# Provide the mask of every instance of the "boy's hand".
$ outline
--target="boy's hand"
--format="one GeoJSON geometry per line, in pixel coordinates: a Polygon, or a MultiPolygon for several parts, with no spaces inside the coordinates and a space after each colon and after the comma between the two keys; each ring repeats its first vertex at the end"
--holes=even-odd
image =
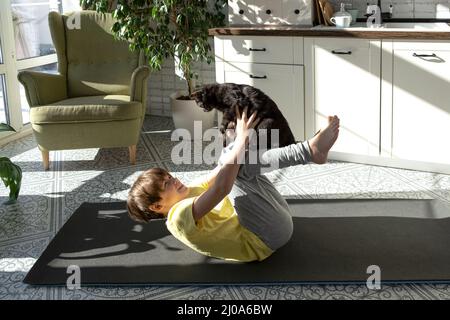
{"type": "Polygon", "coordinates": [[[248,119],[247,114],[248,107],[245,107],[241,115],[238,107],[236,104],[235,108],[236,118],[236,140],[241,139],[247,143],[248,143],[251,133],[254,132],[254,128],[259,122],[260,118],[256,118],[257,114],[256,110],[248,119]]]}

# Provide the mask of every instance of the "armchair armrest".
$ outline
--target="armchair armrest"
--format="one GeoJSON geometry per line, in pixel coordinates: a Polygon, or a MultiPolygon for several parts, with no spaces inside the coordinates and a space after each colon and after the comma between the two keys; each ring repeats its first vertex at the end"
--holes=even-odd
{"type": "Polygon", "coordinates": [[[150,73],[150,68],[147,66],[141,66],[136,68],[133,73],[131,78],[130,89],[130,100],[133,101],[145,102],[146,100],[147,89],[146,80],[150,73]]]}
{"type": "Polygon", "coordinates": [[[62,75],[31,71],[22,71],[18,73],[18,80],[25,87],[26,97],[30,107],[50,104],[67,98],[67,88],[66,77],[62,75]]]}

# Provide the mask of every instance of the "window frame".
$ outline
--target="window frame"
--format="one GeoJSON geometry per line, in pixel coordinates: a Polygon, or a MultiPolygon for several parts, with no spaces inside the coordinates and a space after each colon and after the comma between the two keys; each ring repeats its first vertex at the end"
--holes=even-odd
{"type": "MultiPolygon", "coordinates": [[[[3,60],[0,64],[0,74],[5,76],[5,87],[6,97],[5,101],[7,121],[17,132],[0,132],[0,146],[31,133],[31,123],[23,124],[23,119],[21,107],[20,87],[21,85],[17,79],[17,75],[19,71],[35,67],[43,66],[48,64],[57,63],[57,53],[47,55],[17,60],[15,47],[14,30],[12,19],[11,0],[0,0],[0,49],[2,53],[3,60]]],[[[59,1],[59,12],[62,12],[62,1],[59,1]]]]}

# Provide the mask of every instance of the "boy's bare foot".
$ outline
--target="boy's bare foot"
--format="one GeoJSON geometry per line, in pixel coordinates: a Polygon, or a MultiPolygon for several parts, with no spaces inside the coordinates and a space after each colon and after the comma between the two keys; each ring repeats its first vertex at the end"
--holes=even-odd
{"type": "Polygon", "coordinates": [[[323,164],[327,162],[328,153],[338,137],[339,133],[339,119],[336,115],[334,116],[328,116],[328,125],[318,131],[314,137],[307,141],[310,147],[312,162],[319,164],[323,164]]]}

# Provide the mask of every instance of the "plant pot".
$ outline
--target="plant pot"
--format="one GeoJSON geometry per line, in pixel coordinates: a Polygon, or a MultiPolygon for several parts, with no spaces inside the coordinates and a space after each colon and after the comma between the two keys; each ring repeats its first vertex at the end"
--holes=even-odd
{"type": "Polygon", "coordinates": [[[170,101],[172,116],[174,123],[175,129],[187,129],[190,134],[190,140],[202,140],[203,134],[207,129],[213,128],[214,125],[215,111],[206,112],[197,105],[196,101],[192,100],[177,100],[177,98],[183,95],[187,95],[187,92],[176,92],[170,95],[170,101]],[[198,122],[196,126],[197,131],[194,131],[194,121],[201,121],[201,127],[198,122]]]}

